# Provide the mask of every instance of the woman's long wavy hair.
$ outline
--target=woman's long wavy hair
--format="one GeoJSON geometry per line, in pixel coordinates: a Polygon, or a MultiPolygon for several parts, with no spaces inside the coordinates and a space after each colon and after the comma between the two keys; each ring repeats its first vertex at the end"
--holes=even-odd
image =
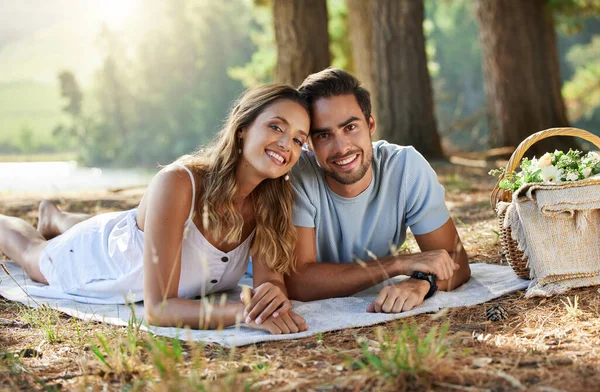
{"type": "MultiPolygon", "coordinates": [[[[241,141],[238,137],[238,132],[251,125],[255,120],[267,107],[280,100],[290,100],[299,104],[308,111],[308,104],[293,87],[283,84],[268,84],[248,89],[234,104],[223,127],[208,147],[200,148],[192,154],[181,157],[180,161],[203,177],[203,196],[198,199],[195,211],[202,214],[203,227],[216,239],[221,239],[221,243],[238,243],[242,240],[243,217],[233,204],[238,188],[235,175],[240,158],[241,141]]],[[[295,248],[297,240],[297,232],[292,222],[293,193],[290,182],[281,177],[274,179],[264,179],[251,193],[256,223],[256,230],[251,250],[251,255],[258,258],[272,270],[282,273],[289,273],[295,270],[296,263],[295,248]]]]}

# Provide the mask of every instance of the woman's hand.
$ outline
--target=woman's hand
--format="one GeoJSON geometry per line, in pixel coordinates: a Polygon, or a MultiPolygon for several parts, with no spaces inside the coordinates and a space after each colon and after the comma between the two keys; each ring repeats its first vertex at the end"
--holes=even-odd
{"type": "Polygon", "coordinates": [[[264,330],[272,334],[286,334],[302,332],[307,330],[308,328],[304,319],[294,311],[289,310],[287,313],[279,315],[279,317],[269,317],[260,324],[254,322],[246,323],[247,328],[264,330]]]}
{"type": "Polygon", "coordinates": [[[289,312],[292,304],[280,287],[270,282],[265,282],[256,288],[248,290],[242,290],[241,299],[246,305],[244,313],[245,321],[248,324],[253,323],[260,324],[270,317],[277,318],[289,312]]]}

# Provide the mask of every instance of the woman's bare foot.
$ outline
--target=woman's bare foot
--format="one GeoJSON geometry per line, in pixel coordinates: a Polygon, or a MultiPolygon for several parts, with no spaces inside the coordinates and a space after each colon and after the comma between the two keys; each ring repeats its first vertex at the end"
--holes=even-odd
{"type": "Polygon", "coordinates": [[[38,221],[37,230],[47,241],[57,236],[61,233],[58,227],[55,222],[57,215],[62,213],[54,203],[48,200],[42,200],[39,205],[38,212],[38,221]]]}

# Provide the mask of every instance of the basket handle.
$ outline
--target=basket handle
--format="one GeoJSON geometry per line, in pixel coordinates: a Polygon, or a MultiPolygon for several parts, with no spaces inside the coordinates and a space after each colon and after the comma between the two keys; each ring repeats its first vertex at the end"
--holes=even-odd
{"type": "MultiPolygon", "coordinates": [[[[572,136],[581,138],[589,142],[593,143],[596,147],[600,148],[600,137],[581,129],[569,127],[564,127],[560,128],[552,128],[537,132],[531,135],[521,142],[511,156],[507,164],[505,173],[512,173],[518,166],[523,156],[530,147],[537,142],[544,139],[555,136],[572,136]]],[[[510,201],[512,192],[508,190],[500,188],[499,185],[504,176],[501,176],[494,188],[490,197],[490,203],[494,209],[499,201],[510,201]]]]}

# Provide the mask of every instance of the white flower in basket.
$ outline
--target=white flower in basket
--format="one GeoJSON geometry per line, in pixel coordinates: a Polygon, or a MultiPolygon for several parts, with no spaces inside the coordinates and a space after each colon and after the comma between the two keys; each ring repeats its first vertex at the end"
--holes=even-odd
{"type": "Polygon", "coordinates": [[[561,178],[563,174],[560,169],[559,169],[552,165],[551,165],[541,169],[541,177],[544,182],[561,182],[561,178]]]}

